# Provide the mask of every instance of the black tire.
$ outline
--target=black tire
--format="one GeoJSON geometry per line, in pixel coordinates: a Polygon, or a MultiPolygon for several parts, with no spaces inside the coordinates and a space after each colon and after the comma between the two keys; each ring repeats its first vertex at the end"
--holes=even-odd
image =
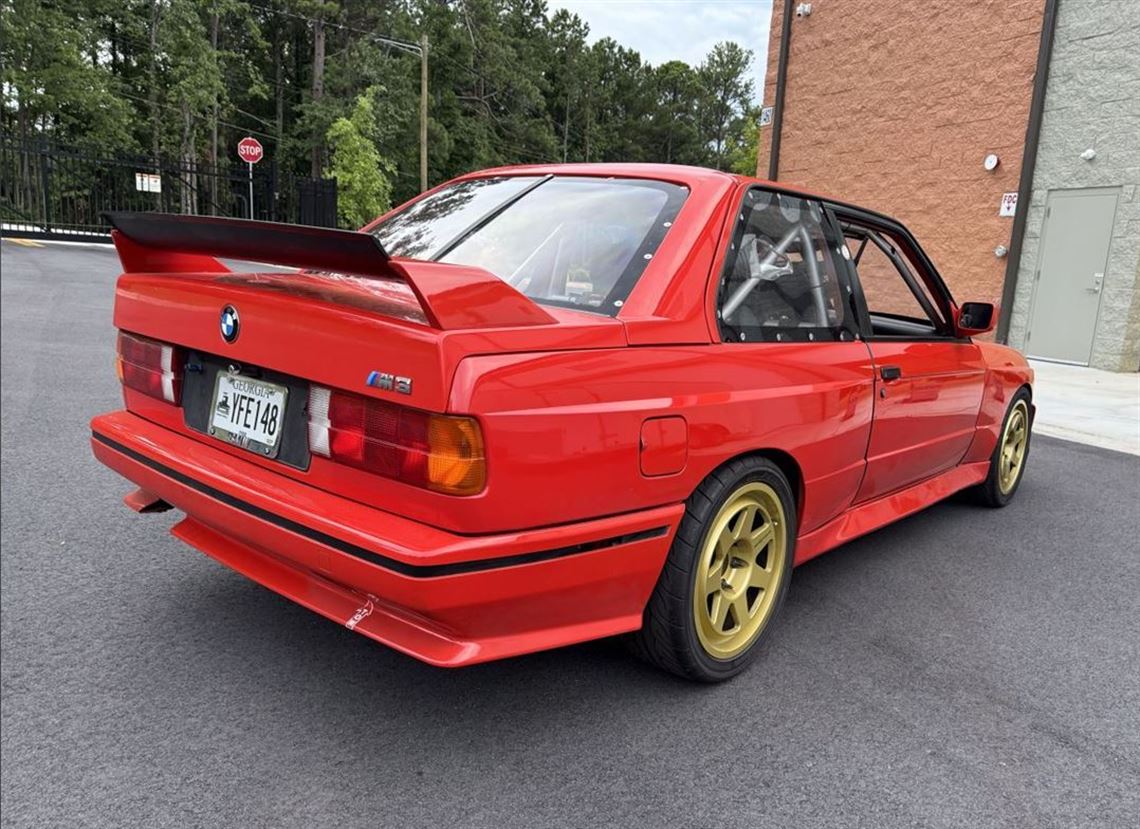
{"type": "Polygon", "coordinates": [[[785,475],[773,462],[764,457],[754,456],[731,461],[710,474],[687,500],[685,513],[653,593],[645,609],[642,628],[626,637],[627,645],[636,656],[664,670],[690,680],[712,682],[727,680],[744,670],[756,657],[768,635],[788,589],[794,556],[797,519],[794,495],[785,475]],[[764,484],[772,489],[780,502],[786,529],[784,561],[774,592],[773,604],[760,629],[743,652],[731,659],[718,659],[708,653],[697,634],[694,610],[695,570],[714,520],[739,488],[753,482],[764,484]]]}
{"type": "Polygon", "coordinates": [[[1023,479],[1030,452],[1032,433],[1032,413],[1031,396],[1028,388],[1022,387],[1013,397],[1003,419],[997,443],[991,456],[989,472],[983,482],[971,488],[968,492],[977,503],[993,508],[1002,508],[1012,500],[1023,479]],[[1013,414],[1019,404],[1023,405],[1026,416],[1026,431],[1023,457],[1012,485],[1003,490],[1001,483],[1001,466],[1000,461],[1007,429],[1013,414]]]}

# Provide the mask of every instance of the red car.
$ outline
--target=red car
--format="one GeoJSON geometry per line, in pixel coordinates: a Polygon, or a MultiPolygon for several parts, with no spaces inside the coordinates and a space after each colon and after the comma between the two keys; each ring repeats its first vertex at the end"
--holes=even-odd
{"type": "Polygon", "coordinates": [[[793,566],[966,488],[991,507],[1012,499],[1024,470],[1033,415],[1030,367],[1013,349],[974,340],[996,321],[991,303],[956,303],[918,243],[898,221],[873,212],[762,181],[696,168],[622,164],[508,168],[477,173],[445,183],[358,232],[155,214],[111,215],[122,265],[114,312],[125,409],[92,420],[92,447],[98,459],[138,485],[125,502],[139,512],[179,508],[175,536],[254,580],[364,635],[437,666],[459,666],[623,633],[642,657],[684,677],[716,681],[736,674],[755,656],[788,588],[793,566]],[[236,273],[214,256],[290,265],[300,272],[236,273]]]}

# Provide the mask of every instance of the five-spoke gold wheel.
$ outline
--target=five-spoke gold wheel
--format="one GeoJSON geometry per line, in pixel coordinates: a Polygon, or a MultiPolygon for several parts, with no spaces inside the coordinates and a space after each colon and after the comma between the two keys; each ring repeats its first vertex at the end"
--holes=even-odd
{"type": "Polygon", "coordinates": [[[759,481],[742,484],[732,493],[709,526],[695,568],[693,598],[693,612],[697,636],[706,653],[715,659],[729,660],[743,653],[756,639],[774,610],[780,586],[787,566],[788,528],[781,502],[773,487],[759,481]]]}
{"type": "Polygon", "coordinates": [[[1019,478],[1024,462],[1028,445],[1029,429],[1029,415],[1027,403],[1023,400],[1018,400],[1011,410],[1003,431],[998,462],[998,484],[1002,495],[1008,495],[1014,488],[1019,478]]]}

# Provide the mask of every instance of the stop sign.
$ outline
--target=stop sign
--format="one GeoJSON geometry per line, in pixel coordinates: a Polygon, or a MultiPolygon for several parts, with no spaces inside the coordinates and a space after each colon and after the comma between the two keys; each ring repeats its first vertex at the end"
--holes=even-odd
{"type": "Polygon", "coordinates": [[[252,137],[245,137],[239,141],[237,148],[239,157],[243,161],[252,164],[261,160],[264,154],[263,148],[260,142],[256,139],[252,137]]]}

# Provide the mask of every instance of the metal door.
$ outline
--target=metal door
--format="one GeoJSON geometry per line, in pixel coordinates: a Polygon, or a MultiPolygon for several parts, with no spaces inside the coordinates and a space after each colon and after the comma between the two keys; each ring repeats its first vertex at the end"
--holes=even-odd
{"type": "Polygon", "coordinates": [[[1049,193],[1035,277],[1035,282],[1025,349],[1029,356],[1062,362],[1085,365],[1089,363],[1099,310],[1119,190],[1113,189],[1057,190],[1049,193]]]}

